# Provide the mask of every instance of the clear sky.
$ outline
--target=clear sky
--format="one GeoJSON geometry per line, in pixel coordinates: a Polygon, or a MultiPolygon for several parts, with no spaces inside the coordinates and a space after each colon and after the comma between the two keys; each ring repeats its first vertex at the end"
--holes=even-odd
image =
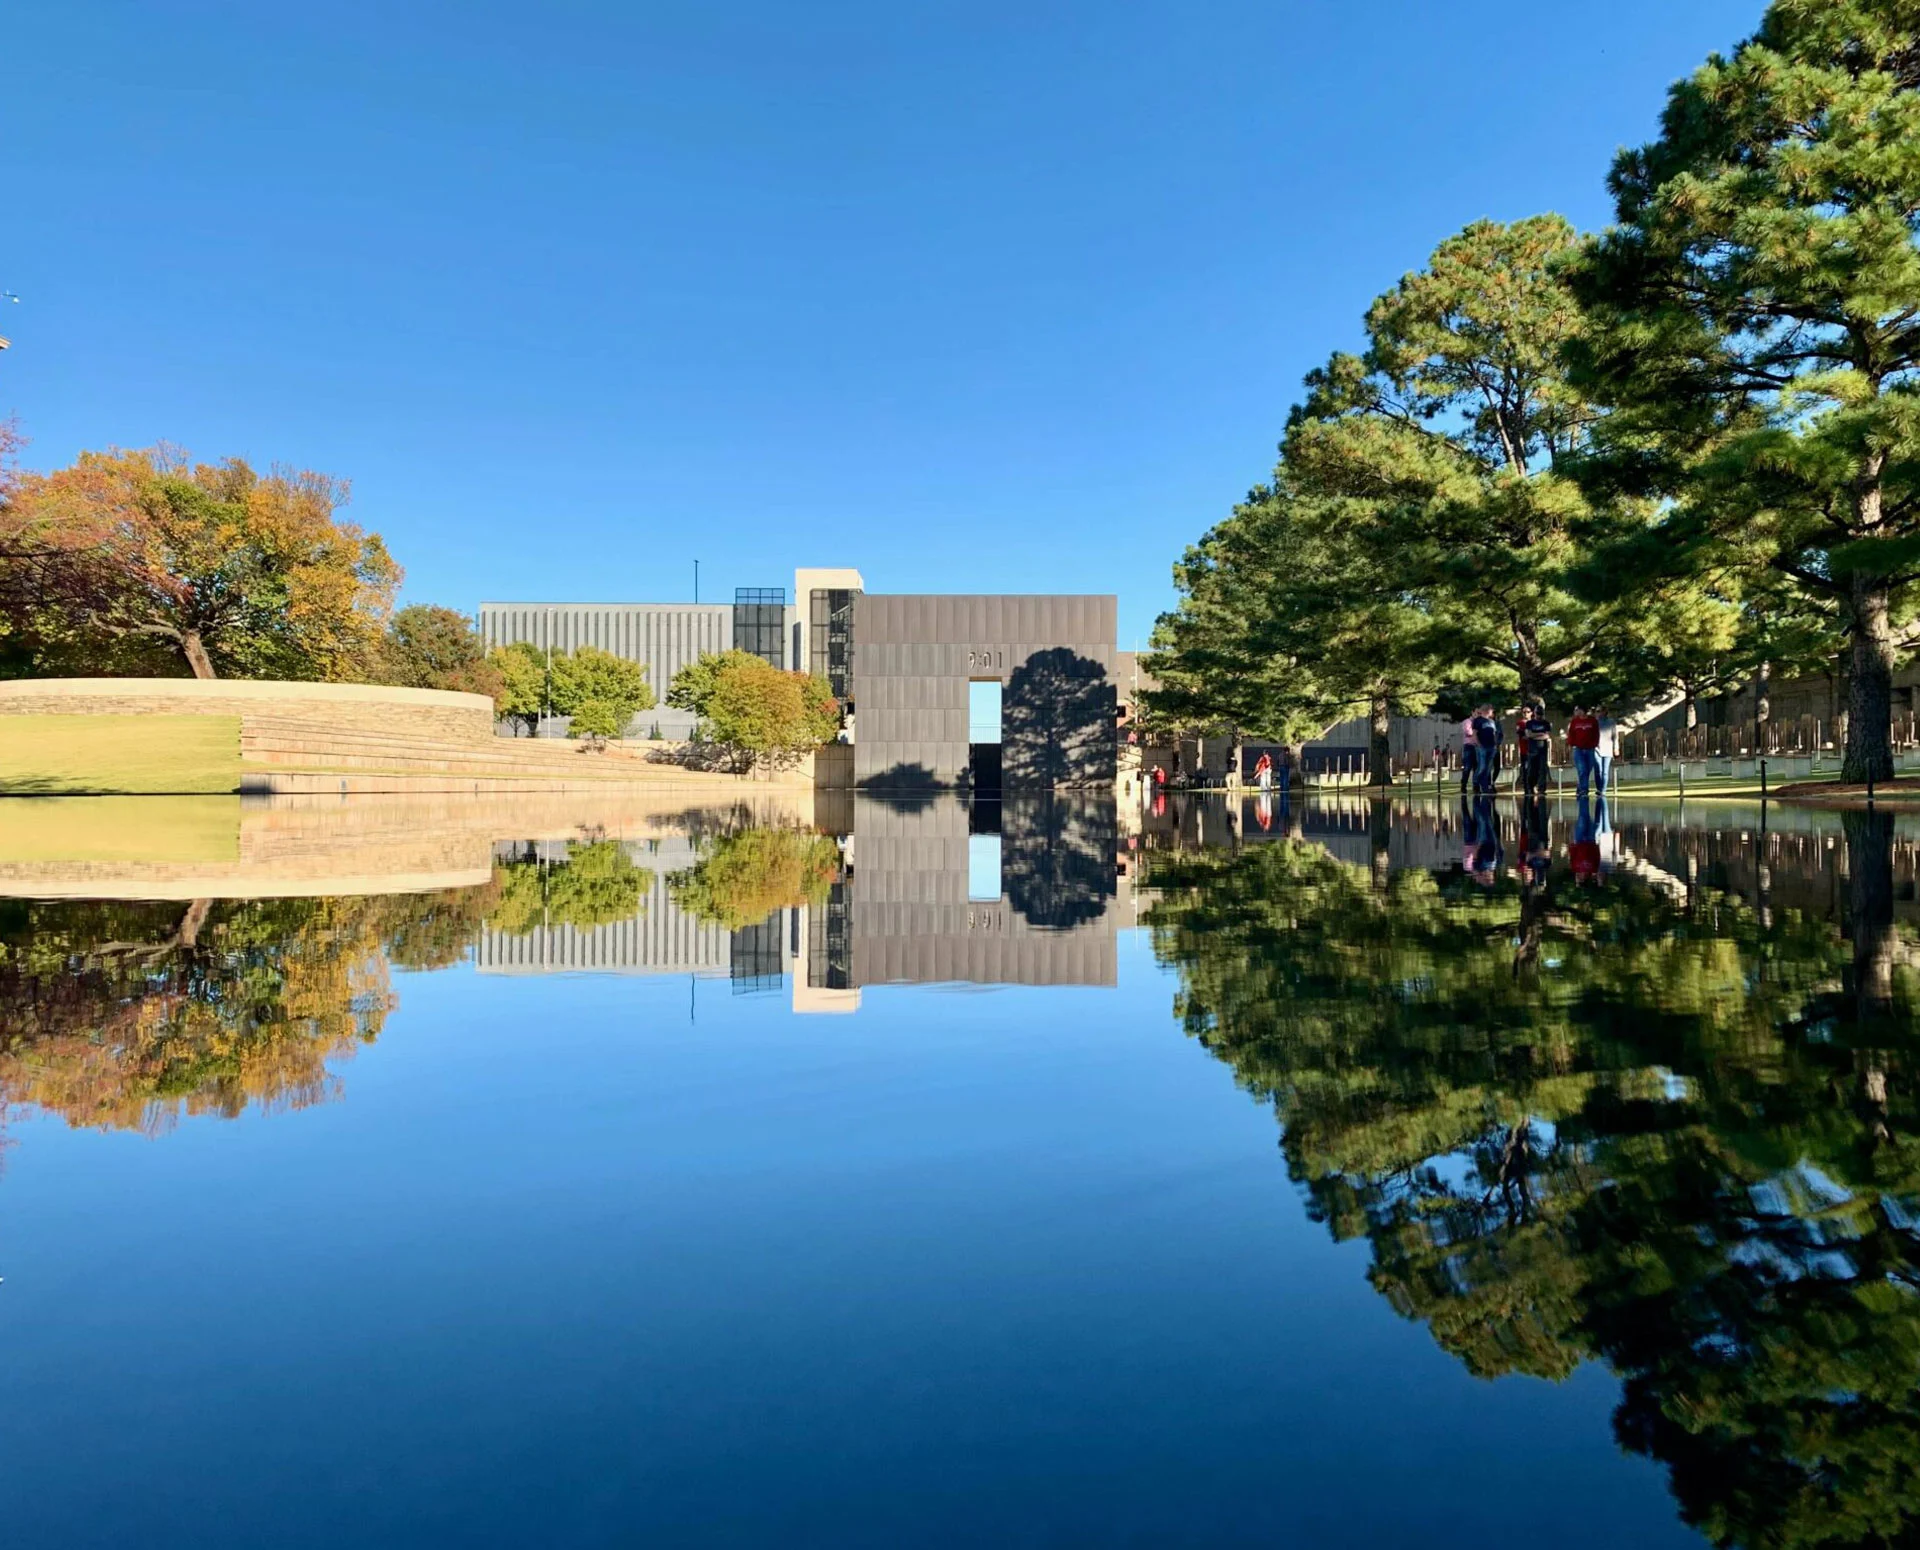
{"type": "Polygon", "coordinates": [[[0,285],[24,297],[0,310],[0,412],[19,416],[35,467],[65,462],[80,448],[171,441],[200,455],[294,462],[352,478],[354,518],[383,533],[407,572],[407,601],[686,599],[698,557],[705,599],[744,585],[790,585],[793,566],[857,564],[875,591],[1116,591],[1124,645],[1149,630],[1179,551],[1266,473],[1301,375],[1333,349],[1354,346],[1364,305],[1466,221],[1557,209],[1584,226],[1606,220],[1604,176],[1614,148],[1650,138],[1667,84],[1756,27],[1763,0],[1216,0],[1215,4],[621,0],[283,3],[63,0],[9,7],[0,25],[0,285]]]}

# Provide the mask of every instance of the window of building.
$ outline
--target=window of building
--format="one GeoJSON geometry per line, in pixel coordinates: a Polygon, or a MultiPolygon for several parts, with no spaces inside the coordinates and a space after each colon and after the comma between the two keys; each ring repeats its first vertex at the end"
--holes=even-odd
{"type": "Polygon", "coordinates": [[[827,678],[835,696],[844,706],[850,702],[851,694],[852,620],[855,600],[861,593],[851,589],[813,589],[809,601],[810,640],[806,670],[827,678]]]}
{"type": "Polygon", "coordinates": [[[777,668],[785,669],[785,588],[737,588],[733,608],[733,647],[762,658],[777,668]]]}

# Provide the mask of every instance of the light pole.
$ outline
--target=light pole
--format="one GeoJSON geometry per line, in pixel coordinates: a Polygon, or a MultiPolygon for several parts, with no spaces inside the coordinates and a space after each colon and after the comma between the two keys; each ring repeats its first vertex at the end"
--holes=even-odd
{"type": "Polygon", "coordinates": [[[548,608],[545,615],[545,667],[544,708],[542,720],[542,729],[552,716],[551,696],[551,650],[553,627],[553,610],[548,608]]]}

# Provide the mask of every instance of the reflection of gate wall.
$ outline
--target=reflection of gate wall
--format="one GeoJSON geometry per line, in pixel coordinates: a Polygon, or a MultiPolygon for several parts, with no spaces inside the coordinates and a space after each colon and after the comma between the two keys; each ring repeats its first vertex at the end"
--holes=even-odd
{"type": "Polygon", "coordinates": [[[968,682],[995,678],[1003,684],[1003,780],[1007,790],[1111,784],[1115,770],[1114,726],[1117,605],[1112,595],[882,595],[868,593],[855,600],[853,643],[853,699],[856,711],[855,780],[862,787],[906,787],[962,784],[969,768],[968,682]]]}
{"type": "Polygon", "coordinates": [[[1085,798],[1037,799],[1009,804],[1004,873],[1009,890],[993,901],[968,899],[968,809],[962,801],[947,796],[911,805],[857,799],[853,878],[847,886],[851,984],[970,982],[988,984],[1112,986],[1117,978],[1113,807],[1085,798]],[[1072,852],[1071,862],[1057,858],[1062,849],[1072,852]]]}

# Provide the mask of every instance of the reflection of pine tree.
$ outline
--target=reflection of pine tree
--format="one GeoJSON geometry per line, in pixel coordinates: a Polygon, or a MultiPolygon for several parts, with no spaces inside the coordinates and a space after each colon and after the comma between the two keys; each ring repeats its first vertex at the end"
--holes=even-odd
{"type": "Polygon", "coordinates": [[[1148,880],[1164,892],[1150,917],[1159,956],[1180,968],[1182,1020],[1282,1120],[1288,1168],[1336,1236],[1369,1239],[1374,1287],[1479,1375],[1561,1376],[1590,1356],[1605,1360],[1627,1380],[1617,1424],[1622,1440],[1667,1461],[1684,1514],[1723,1544],[1907,1544],[1920,1530],[1910,1482],[1920,1457],[1920,1123],[1915,1100],[1916,998],[1884,888],[1890,827],[1849,824],[1850,932],[1787,910],[1764,918],[1737,898],[1701,888],[1682,901],[1618,876],[1604,892],[1470,888],[1453,875],[1398,873],[1386,885],[1304,844],[1161,859],[1148,880]]]}
{"type": "Polygon", "coordinates": [[[1002,879],[1010,903],[1030,924],[1047,928],[1071,929],[1102,918],[1115,891],[1117,834],[1113,802],[1053,794],[1029,797],[1007,796],[1002,803],[1002,879]]]}

